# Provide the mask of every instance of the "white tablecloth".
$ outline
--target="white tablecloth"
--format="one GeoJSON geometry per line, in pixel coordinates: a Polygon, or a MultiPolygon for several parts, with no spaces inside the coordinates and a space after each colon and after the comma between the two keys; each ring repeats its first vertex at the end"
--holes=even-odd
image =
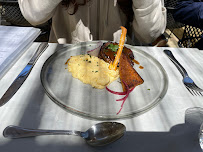
{"type": "MultiPolygon", "coordinates": [[[[169,48],[145,47],[136,47],[149,53],[161,63],[168,75],[169,81],[168,91],[160,103],[155,107],[149,111],[139,116],[130,119],[120,120],[116,121],[122,123],[126,126],[127,130],[123,138],[105,147],[92,147],[86,144],[82,138],[75,136],[41,136],[33,138],[13,139],[7,139],[3,137],[2,133],[5,127],[9,125],[15,125],[29,128],[52,129],[85,131],[93,125],[100,122],[100,121],[85,119],[67,112],[53,103],[45,93],[41,84],[40,77],[41,68],[48,57],[56,51],[65,46],[56,44],[49,44],[49,46],[39,59],[31,73],[27,79],[18,91],[9,102],[0,108],[0,152],[58,152],[105,151],[114,151],[161,152],[201,152],[198,139],[199,126],[203,121],[202,109],[198,108],[196,112],[192,109],[186,110],[189,108],[199,107],[203,107],[203,96],[192,96],[187,90],[182,83],[182,76],[173,64],[163,52],[163,50],[169,48]]],[[[186,49],[170,48],[174,55],[185,68],[198,86],[203,88],[203,51],[196,49],[186,49]]],[[[0,81],[0,98],[15,78],[26,65],[39,44],[40,43],[34,43],[31,47],[18,61],[0,81]]]]}

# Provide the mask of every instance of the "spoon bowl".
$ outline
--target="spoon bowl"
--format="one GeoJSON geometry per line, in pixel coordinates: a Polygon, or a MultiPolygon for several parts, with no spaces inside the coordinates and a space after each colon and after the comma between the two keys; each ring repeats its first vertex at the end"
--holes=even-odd
{"type": "Polygon", "coordinates": [[[17,126],[9,126],[5,128],[3,132],[3,136],[6,138],[21,138],[38,136],[43,135],[74,135],[79,136],[86,140],[87,144],[91,145],[92,146],[103,146],[113,142],[117,140],[123,136],[126,130],[126,128],[123,124],[115,122],[103,122],[94,125],[85,132],[69,130],[50,130],[34,129],[24,128],[17,126]]]}
{"type": "Polygon", "coordinates": [[[105,123],[100,123],[93,126],[85,132],[83,133],[81,133],[81,137],[83,137],[89,145],[96,146],[102,146],[108,144],[117,140],[123,136],[126,130],[126,128],[123,124],[115,122],[103,122],[105,123]]]}

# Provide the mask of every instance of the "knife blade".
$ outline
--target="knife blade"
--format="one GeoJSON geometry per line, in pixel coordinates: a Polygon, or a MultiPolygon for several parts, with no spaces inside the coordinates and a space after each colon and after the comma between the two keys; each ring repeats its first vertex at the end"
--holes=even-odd
{"type": "Polygon", "coordinates": [[[29,62],[26,66],[16,78],[11,85],[7,90],[3,96],[1,97],[0,102],[0,107],[2,106],[9,101],[18,90],[24,82],[29,75],[33,68],[35,64],[41,55],[46,49],[48,47],[48,43],[46,42],[42,42],[37,49],[33,56],[29,62]]]}

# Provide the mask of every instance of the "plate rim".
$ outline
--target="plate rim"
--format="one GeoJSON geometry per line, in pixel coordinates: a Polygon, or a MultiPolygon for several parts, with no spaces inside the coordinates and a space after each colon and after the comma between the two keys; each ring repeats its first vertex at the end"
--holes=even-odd
{"type": "MultiPolygon", "coordinates": [[[[43,80],[44,75],[43,74],[45,71],[46,66],[54,56],[59,53],[69,49],[77,46],[94,44],[94,45],[100,42],[104,43],[109,41],[105,41],[101,40],[102,41],[97,41],[83,42],[75,44],[72,44],[65,47],[56,51],[47,58],[43,65],[41,69],[40,76],[41,83],[45,92],[47,95],[53,102],[66,111],[77,116],[78,116],[89,119],[98,120],[112,120],[127,119],[135,117],[147,112],[148,111],[152,109],[157,105],[159,104],[166,94],[168,89],[168,77],[167,73],[159,61],[152,56],[148,53],[138,48],[134,48],[137,46],[128,45],[130,44],[125,44],[125,46],[131,49],[134,49],[143,55],[144,55],[152,59],[155,63],[159,65],[159,67],[162,72],[163,76],[165,80],[164,82],[165,82],[164,86],[165,86],[158,97],[159,98],[155,98],[155,101],[152,103],[138,110],[135,111],[137,112],[131,112],[130,114],[116,115],[116,114],[112,116],[100,116],[93,114],[87,114],[67,106],[64,104],[60,102],[52,96],[50,92],[46,88],[44,83],[43,80]]],[[[135,50],[131,50],[134,52],[135,52],[135,50]]]]}

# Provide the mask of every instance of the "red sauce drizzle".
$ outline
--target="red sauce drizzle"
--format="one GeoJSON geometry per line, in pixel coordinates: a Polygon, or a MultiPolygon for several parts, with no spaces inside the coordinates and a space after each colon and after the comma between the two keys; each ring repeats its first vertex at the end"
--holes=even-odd
{"type": "Polygon", "coordinates": [[[143,66],[139,66],[140,69],[144,69],[144,67],[143,66]]]}
{"type": "Polygon", "coordinates": [[[133,59],[133,62],[139,65],[140,64],[137,60],[133,59]]]}
{"type": "Polygon", "coordinates": [[[69,63],[67,62],[71,59],[70,58],[66,61],[65,65],[69,63]]]}

